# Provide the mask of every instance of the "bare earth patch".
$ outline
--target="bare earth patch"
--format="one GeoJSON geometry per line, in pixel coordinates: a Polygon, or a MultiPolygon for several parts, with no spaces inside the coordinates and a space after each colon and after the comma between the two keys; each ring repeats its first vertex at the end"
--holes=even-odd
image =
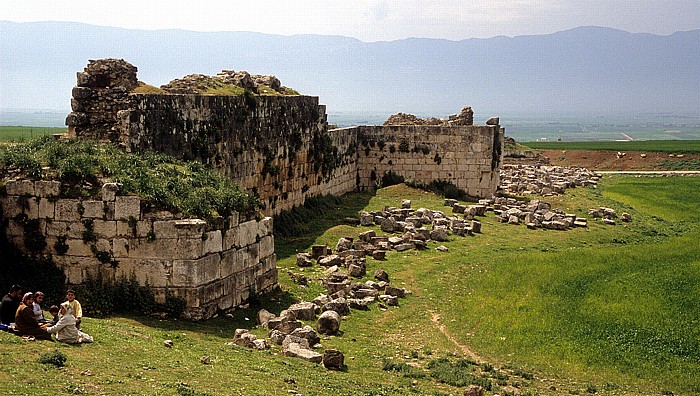
{"type": "Polygon", "coordinates": [[[618,152],[603,150],[592,150],[588,151],[578,150],[539,150],[542,156],[549,158],[551,165],[583,167],[592,170],[665,170],[660,164],[665,161],[672,163],[687,161],[700,160],[700,154],[686,154],[679,158],[675,154],[671,157],[669,153],[657,152],[641,152],[635,151],[625,152],[623,156],[618,156],[618,152]]]}

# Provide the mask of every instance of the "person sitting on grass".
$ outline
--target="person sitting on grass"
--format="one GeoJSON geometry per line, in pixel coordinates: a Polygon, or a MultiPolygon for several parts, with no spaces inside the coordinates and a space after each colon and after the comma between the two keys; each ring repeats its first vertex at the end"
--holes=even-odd
{"type": "Polygon", "coordinates": [[[82,310],[80,302],[76,299],[76,295],[75,290],[69,289],[66,294],[67,303],[69,302],[73,310],[73,315],[76,321],[76,328],[80,330],[80,326],[82,317],[82,310]]]}
{"type": "Polygon", "coordinates": [[[0,321],[2,324],[9,325],[14,322],[17,310],[21,302],[22,290],[19,285],[13,285],[10,290],[8,294],[3,297],[0,303],[0,321]]]}
{"type": "Polygon", "coordinates": [[[51,334],[48,333],[45,328],[40,325],[35,318],[33,309],[34,297],[32,293],[28,292],[23,297],[22,302],[17,310],[15,320],[15,331],[17,335],[24,336],[31,336],[38,339],[53,341],[51,334]]]}
{"type": "Polygon", "coordinates": [[[58,322],[59,318],[59,307],[55,305],[53,305],[48,309],[49,313],[53,316],[53,320],[51,321],[49,321],[49,325],[54,325],[58,322]]]}
{"type": "Polygon", "coordinates": [[[33,311],[36,319],[41,324],[45,323],[49,323],[50,321],[44,317],[43,310],[41,306],[43,302],[45,296],[43,292],[37,291],[34,295],[33,311]]]}
{"type": "Polygon", "coordinates": [[[72,343],[88,343],[93,342],[93,338],[85,333],[82,332],[76,328],[76,319],[73,315],[73,309],[68,301],[66,301],[60,305],[59,311],[60,315],[60,318],[56,324],[45,329],[47,332],[56,334],[56,339],[61,342],[72,343]]]}

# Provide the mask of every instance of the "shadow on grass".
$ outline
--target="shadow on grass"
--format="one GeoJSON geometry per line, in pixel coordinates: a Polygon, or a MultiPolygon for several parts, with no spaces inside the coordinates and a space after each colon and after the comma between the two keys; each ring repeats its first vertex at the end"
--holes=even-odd
{"type": "Polygon", "coordinates": [[[282,259],[292,256],[298,251],[308,250],[317,238],[329,229],[336,226],[346,224],[345,218],[358,218],[358,213],[366,207],[375,193],[371,192],[347,193],[341,197],[327,196],[310,198],[304,205],[282,213],[275,218],[275,249],[278,259],[282,259]]]}
{"type": "Polygon", "coordinates": [[[164,331],[190,331],[205,335],[220,337],[226,339],[233,338],[235,329],[242,328],[250,330],[257,325],[257,314],[262,308],[277,315],[292,304],[299,302],[293,295],[278,288],[273,291],[258,296],[250,301],[245,308],[237,308],[229,313],[219,313],[217,317],[208,320],[194,321],[181,318],[177,319],[159,319],[151,316],[126,313],[113,315],[105,318],[115,318],[119,317],[133,320],[145,326],[164,331]]]}

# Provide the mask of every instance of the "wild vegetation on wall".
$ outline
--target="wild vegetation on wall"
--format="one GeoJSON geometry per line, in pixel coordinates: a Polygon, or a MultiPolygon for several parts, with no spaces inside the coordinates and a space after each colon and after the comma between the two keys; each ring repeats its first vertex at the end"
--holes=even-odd
{"type": "Polygon", "coordinates": [[[149,201],[157,208],[199,217],[226,216],[233,212],[248,212],[258,210],[258,201],[254,194],[241,190],[234,182],[201,163],[180,161],[166,155],[149,153],[135,154],[124,153],[113,145],[97,143],[93,141],[54,140],[44,138],[32,142],[0,148],[0,174],[6,175],[13,169],[33,179],[56,179],[62,182],[61,194],[68,197],[91,196],[97,194],[103,183],[109,181],[121,183],[122,192],[136,194],[149,201]]]}

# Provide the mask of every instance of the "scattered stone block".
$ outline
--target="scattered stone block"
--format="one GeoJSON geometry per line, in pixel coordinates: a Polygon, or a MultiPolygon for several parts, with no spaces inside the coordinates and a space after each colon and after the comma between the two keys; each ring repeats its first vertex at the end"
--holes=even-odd
{"type": "Polygon", "coordinates": [[[387,272],[381,269],[377,269],[374,274],[374,278],[381,281],[389,282],[389,276],[387,272]]]}
{"type": "Polygon", "coordinates": [[[323,356],[323,364],[325,368],[334,370],[341,369],[344,365],[344,355],[341,351],[334,349],[325,349],[323,356]]]}
{"type": "Polygon", "coordinates": [[[336,334],[340,327],[340,315],[336,312],[332,310],[329,310],[322,313],[319,317],[317,321],[316,327],[319,333],[323,334],[332,335],[336,334]]]}

